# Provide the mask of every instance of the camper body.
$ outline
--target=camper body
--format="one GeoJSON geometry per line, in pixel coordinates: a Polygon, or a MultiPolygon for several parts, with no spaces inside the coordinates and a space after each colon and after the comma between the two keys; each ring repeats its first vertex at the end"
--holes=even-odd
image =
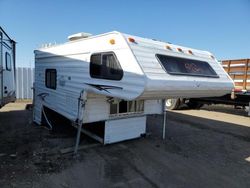
{"type": "Polygon", "coordinates": [[[4,30],[0,27],[0,108],[6,104],[10,102],[14,102],[16,98],[15,74],[15,41],[14,41],[6,34],[4,30]]]}
{"type": "Polygon", "coordinates": [[[146,114],[162,114],[164,107],[162,99],[169,97],[183,97],[220,96],[230,91],[233,87],[232,81],[218,62],[214,59],[212,55],[208,52],[187,48],[149,39],[129,35],[118,32],[111,32],[104,34],[80,39],[63,44],[40,49],[35,51],[35,78],[34,111],[34,121],[40,125],[46,117],[46,109],[52,110],[73,122],[81,122],[86,134],[93,135],[89,130],[99,122],[103,133],[98,135],[98,139],[105,144],[138,137],[145,133],[146,129],[146,114]],[[183,67],[182,61],[186,63],[183,67]]]}

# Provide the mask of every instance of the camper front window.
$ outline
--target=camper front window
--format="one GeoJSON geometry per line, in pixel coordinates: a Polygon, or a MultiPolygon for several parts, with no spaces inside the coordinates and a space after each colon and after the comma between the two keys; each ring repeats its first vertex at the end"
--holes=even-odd
{"type": "Polygon", "coordinates": [[[121,80],[123,76],[123,71],[114,53],[110,52],[106,53],[100,53],[91,55],[90,64],[90,76],[93,78],[103,79],[114,80],[121,80]]]}
{"type": "Polygon", "coordinates": [[[197,76],[208,77],[218,77],[218,76],[211,66],[210,66],[208,62],[198,60],[183,58],[170,56],[164,55],[156,54],[156,57],[167,73],[177,75],[197,76]]]}

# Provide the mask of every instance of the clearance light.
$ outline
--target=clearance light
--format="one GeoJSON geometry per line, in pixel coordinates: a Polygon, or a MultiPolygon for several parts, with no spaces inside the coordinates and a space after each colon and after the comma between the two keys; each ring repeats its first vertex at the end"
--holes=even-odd
{"type": "Polygon", "coordinates": [[[235,89],[234,87],[233,92],[242,92],[242,89],[236,88],[235,89]]]}
{"type": "Polygon", "coordinates": [[[166,49],[171,50],[173,49],[168,45],[167,44],[166,49]]]}
{"type": "Polygon", "coordinates": [[[183,50],[181,48],[177,48],[178,51],[183,53],[183,50]]]}
{"type": "Polygon", "coordinates": [[[130,37],[128,38],[129,42],[135,43],[135,39],[130,37]]]}
{"type": "Polygon", "coordinates": [[[114,45],[115,44],[115,40],[113,39],[111,39],[109,40],[110,44],[114,45]]]}
{"type": "Polygon", "coordinates": [[[188,53],[192,55],[193,55],[193,52],[190,50],[188,50],[188,53]]]}
{"type": "Polygon", "coordinates": [[[215,57],[213,55],[209,56],[213,59],[215,59],[215,57]]]}

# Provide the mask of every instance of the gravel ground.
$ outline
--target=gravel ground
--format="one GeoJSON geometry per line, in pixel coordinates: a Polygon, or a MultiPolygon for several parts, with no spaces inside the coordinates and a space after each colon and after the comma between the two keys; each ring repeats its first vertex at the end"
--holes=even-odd
{"type": "Polygon", "coordinates": [[[83,135],[81,145],[96,145],[92,147],[81,150],[78,157],[73,158],[71,154],[60,154],[60,150],[74,145],[76,132],[72,127],[61,125],[59,130],[51,132],[44,128],[32,123],[32,110],[26,110],[26,102],[11,103],[0,110],[0,188],[11,187],[47,187],[51,188],[64,187],[241,187],[250,187],[250,118],[244,110],[234,109],[229,106],[220,106],[220,105],[205,107],[200,110],[190,110],[168,111],[166,139],[162,141],[162,116],[158,115],[148,117],[147,130],[150,134],[147,138],[142,138],[105,146],[99,144],[83,135]]]}

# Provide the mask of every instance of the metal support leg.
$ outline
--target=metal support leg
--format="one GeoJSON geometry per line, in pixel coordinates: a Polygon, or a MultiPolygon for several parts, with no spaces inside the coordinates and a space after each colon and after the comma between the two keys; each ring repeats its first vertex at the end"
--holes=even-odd
{"type": "Polygon", "coordinates": [[[250,116],[250,101],[249,103],[248,112],[248,116],[250,116]]]}
{"type": "Polygon", "coordinates": [[[166,111],[165,106],[166,100],[163,100],[163,119],[164,117],[163,124],[162,138],[164,140],[165,140],[166,128],[166,111]]]}
{"type": "Polygon", "coordinates": [[[77,128],[77,134],[75,147],[74,151],[74,155],[76,155],[78,150],[80,139],[81,134],[82,130],[83,118],[83,113],[86,101],[87,95],[87,93],[82,90],[80,94],[78,106],[77,124],[78,125],[77,128]]]}
{"type": "Polygon", "coordinates": [[[77,131],[76,144],[75,143],[74,155],[78,154],[77,153],[80,141],[81,134],[82,128],[82,124],[81,120],[78,124],[77,131]]]}

